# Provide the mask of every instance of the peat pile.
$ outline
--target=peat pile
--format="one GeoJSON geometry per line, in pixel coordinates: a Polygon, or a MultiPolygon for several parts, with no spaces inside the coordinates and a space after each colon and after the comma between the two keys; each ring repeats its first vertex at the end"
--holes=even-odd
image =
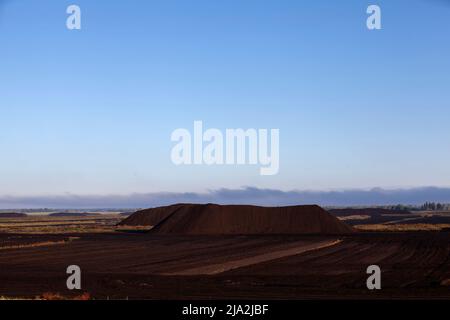
{"type": "Polygon", "coordinates": [[[173,205],[147,209],[138,211],[132,214],[125,219],[118,223],[119,226],[154,226],[173,213],[174,211],[183,206],[188,206],[188,204],[177,204],[173,205]]]}
{"type": "Polygon", "coordinates": [[[97,213],[79,212],[57,212],[59,213],[55,213],[49,214],[49,216],[54,217],[89,217],[98,216],[101,214],[97,213]]]}
{"type": "Polygon", "coordinates": [[[411,214],[411,212],[404,210],[396,210],[380,208],[346,208],[342,209],[330,209],[327,211],[336,216],[341,216],[364,215],[373,216],[388,215],[398,215],[402,214],[406,215],[411,214]]]}
{"type": "Polygon", "coordinates": [[[0,218],[18,218],[27,217],[27,214],[23,213],[11,212],[0,212],[0,218]]]}
{"type": "Polygon", "coordinates": [[[166,207],[161,207],[138,212],[123,221],[123,225],[130,223],[134,225],[155,225],[149,232],[153,234],[200,235],[253,235],[276,234],[344,234],[353,232],[354,230],[320,207],[315,205],[280,207],[264,207],[245,205],[188,204],[179,204],[166,207]]]}

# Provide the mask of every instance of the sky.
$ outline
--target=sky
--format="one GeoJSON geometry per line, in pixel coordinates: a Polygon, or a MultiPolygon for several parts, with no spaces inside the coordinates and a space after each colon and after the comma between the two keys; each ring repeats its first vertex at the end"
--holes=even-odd
{"type": "MultiPolygon", "coordinates": [[[[99,197],[144,194],[208,194],[224,190],[273,190],[286,193],[307,191],[322,192],[350,190],[399,190],[429,187],[450,188],[450,18],[450,0],[337,1],[327,0],[311,1],[285,0],[275,1],[235,0],[155,1],[15,0],[0,0],[0,208],[14,204],[16,200],[45,198],[49,207],[55,197],[99,197]],[[205,128],[260,128],[280,130],[280,167],[277,175],[261,176],[255,165],[229,166],[175,166],[171,160],[171,133],[178,128],[192,129],[195,120],[202,120],[205,128]],[[382,30],[368,30],[366,9],[371,4],[379,4],[382,14],[382,30]],[[68,30],[66,9],[71,3],[81,7],[81,30],[68,30]]],[[[249,195],[240,201],[256,202],[249,195]]],[[[366,201],[378,201],[376,196],[366,201]]]]}

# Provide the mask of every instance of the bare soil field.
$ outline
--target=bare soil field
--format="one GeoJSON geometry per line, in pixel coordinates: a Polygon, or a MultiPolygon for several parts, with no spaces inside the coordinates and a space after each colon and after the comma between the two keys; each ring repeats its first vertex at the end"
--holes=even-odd
{"type": "Polygon", "coordinates": [[[0,234],[0,271],[0,296],[32,298],[49,292],[66,296],[77,296],[87,292],[93,299],[253,299],[340,299],[344,298],[361,299],[395,298],[408,299],[424,298],[450,299],[450,232],[373,233],[363,232],[340,236],[300,236],[278,235],[248,236],[180,236],[110,231],[106,233],[24,234],[0,234]],[[80,266],[82,271],[82,291],[73,292],[66,289],[66,267],[73,264],[80,266]],[[382,269],[382,291],[369,291],[366,287],[366,267],[377,263],[382,269]],[[58,245],[31,246],[26,244],[58,242],[58,245]]]}
{"type": "Polygon", "coordinates": [[[360,231],[383,232],[406,232],[429,231],[450,231],[450,224],[442,224],[420,223],[404,222],[406,223],[384,224],[373,224],[355,225],[354,227],[360,231]]]}
{"type": "Polygon", "coordinates": [[[450,212],[446,211],[416,211],[412,212],[404,211],[385,210],[373,208],[365,209],[344,209],[328,210],[331,214],[335,215],[342,221],[358,230],[380,232],[435,231],[450,231],[450,212]]]}
{"type": "Polygon", "coordinates": [[[120,222],[123,217],[117,214],[99,214],[94,216],[62,216],[40,215],[11,218],[2,218],[0,215],[0,233],[12,233],[35,234],[56,234],[67,233],[104,232],[115,231],[117,222],[120,222]]]}

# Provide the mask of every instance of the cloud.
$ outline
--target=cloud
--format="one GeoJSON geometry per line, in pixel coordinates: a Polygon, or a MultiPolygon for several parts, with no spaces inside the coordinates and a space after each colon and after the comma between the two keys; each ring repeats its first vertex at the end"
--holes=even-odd
{"type": "Polygon", "coordinates": [[[142,208],[179,203],[206,203],[272,205],[276,206],[302,204],[318,204],[324,206],[379,205],[400,204],[421,204],[427,201],[450,203],[450,188],[427,187],[419,188],[390,190],[378,188],[367,190],[317,191],[286,191],[271,189],[262,189],[254,187],[246,187],[239,189],[218,189],[203,193],[188,193],[162,192],[142,194],[118,195],[74,195],[38,196],[0,196],[0,208],[6,209],[25,208],[142,208]]]}

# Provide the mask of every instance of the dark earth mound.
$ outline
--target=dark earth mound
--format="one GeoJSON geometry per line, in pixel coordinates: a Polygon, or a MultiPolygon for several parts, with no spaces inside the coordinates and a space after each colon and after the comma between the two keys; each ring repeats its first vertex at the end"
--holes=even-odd
{"type": "Polygon", "coordinates": [[[412,213],[411,212],[404,210],[397,210],[378,208],[346,208],[342,209],[330,209],[327,211],[334,215],[340,217],[344,216],[361,215],[367,215],[371,216],[378,215],[394,215],[403,214],[407,215],[412,213]]]}
{"type": "Polygon", "coordinates": [[[60,212],[56,213],[53,213],[48,216],[55,217],[88,217],[101,215],[98,213],[94,213],[76,212],[60,212]]]}
{"type": "Polygon", "coordinates": [[[350,233],[354,230],[320,207],[315,205],[280,207],[264,207],[245,205],[188,204],[178,204],[170,206],[150,209],[137,212],[120,223],[120,225],[153,225],[152,234],[202,235],[225,235],[302,234],[341,234],[350,233]]]}
{"type": "Polygon", "coordinates": [[[118,225],[125,226],[154,226],[171,214],[185,204],[176,204],[174,205],[166,206],[147,209],[138,211],[131,215],[127,218],[120,222],[118,225]]]}
{"type": "Polygon", "coordinates": [[[9,212],[0,212],[0,218],[16,218],[27,217],[27,214],[23,213],[9,212]]]}

